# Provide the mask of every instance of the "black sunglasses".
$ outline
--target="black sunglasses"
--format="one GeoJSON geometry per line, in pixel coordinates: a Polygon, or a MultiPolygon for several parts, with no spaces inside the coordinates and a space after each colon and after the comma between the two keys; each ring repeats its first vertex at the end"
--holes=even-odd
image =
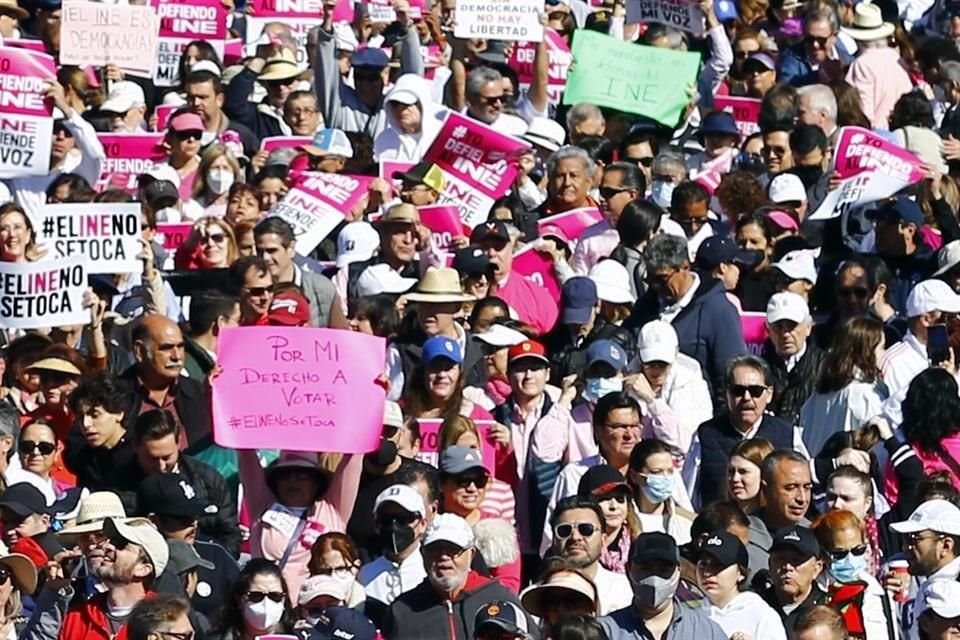
{"type": "Polygon", "coordinates": [[[838,561],[843,559],[849,554],[859,557],[864,555],[868,547],[864,544],[848,549],[829,549],[825,551],[831,559],[838,561]]]}
{"type": "Polygon", "coordinates": [[[386,516],[383,516],[377,519],[377,526],[380,528],[387,528],[395,522],[405,525],[410,525],[420,518],[419,514],[411,513],[407,513],[405,514],[398,514],[386,516]]]}
{"type": "Polygon", "coordinates": [[[23,440],[19,442],[18,447],[19,452],[26,455],[32,454],[37,449],[44,456],[50,455],[56,451],[56,446],[54,443],[46,442],[39,442],[28,440],[23,440]]]}
{"type": "Polygon", "coordinates": [[[187,130],[185,131],[174,131],[173,134],[174,137],[182,141],[191,140],[201,140],[203,132],[198,130],[187,130]]]}
{"type": "Polygon", "coordinates": [[[858,298],[866,298],[869,294],[869,290],[864,287],[843,287],[838,289],[838,295],[843,298],[855,297],[858,298]]]}
{"type": "Polygon", "coordinates": [[[451,479],[461,488],[467,488],[473,483],[479,490],[485,488],[488,483],[488,476],[484,474],[462,474],[458,475],[447,476],[451,479]]]}
{"type": "Polygon", "coordinates": [[[654,159],[651,155],[650,157],[636,158],[629,158],[631,157],[624,158],[624,161],[634,163],[642,166],[648,168],[652,166],[654,159]]]}
{"type": "Polygon", "coordinates": [[[107,538],[107,540],[111,546],[118,550],[123,550],[131,543],[123,537],[117,536],[107,538]]]}
{"type": "Polygon", "coordinates": [[[805,44],[810,45],[817,44],[821,48],[825,48],[829,40],[829,37],[819,37],[807,34],[804,38],[805,44]]]}
{"type": "Polygon", "coordinates": [[[258,287],[251,287],[244,289],[247,293],[253,296],[262,296],[268,293],[274,293],[275,289],[274,285],[268,285],[270,286],[258,287]]]}
{"type": "Polygon", "coordinates": [[[562,523],[555,526],[554,529],[556,536],[561,539],[565,539],[571,537],[575,527],[580,536],[586,538],[590,537],[600,529],[592,523],[562,523]]]}
{"type": "Polygon", "coordinates": [[[729,390],[732,395],[737,398],[742,397],[749,393],[751,398],[759,398],[767,389],[767,387],[762,385],[743,385],[733,384],[735,385],[730,385],[729,390]]]}
{"type": "Polygon", "coordinates": [[[253,591],[252,590],[247,592],[246,597],[248,601],[256,604],[262,602],[265,598],[269,598],[272,602],[279,603],[285,599],[285,593],[276,591],[271,592],[253,591]]]}
{"type": "Polygon", "coordinates": [[[629,190],[627,188],[605,187],[599,187],[599,194],[603,200],[609,200],[619,194],[629,190]]]}
{"type": "Polygon", "coordinates": [[[503,104],[505,96],[501,95],[499,96],[478,96],[487,106],[494,106],[498,104],[503,104]]]}

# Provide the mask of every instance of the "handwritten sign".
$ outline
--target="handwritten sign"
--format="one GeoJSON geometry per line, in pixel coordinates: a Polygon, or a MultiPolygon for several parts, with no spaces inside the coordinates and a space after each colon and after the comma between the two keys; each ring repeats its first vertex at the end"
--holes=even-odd
{"type": "Polygon", "coordinates": [[[148,77],[152,74],[156,59],[159,28],[159,23],[154,7],[147,5],[108,4],[76,0],[69,0],[63,3],[60,36],[60,63],[83,66],[103,66],[114,64],[131,73],[148,77]]]}
{"type": "Polygon", "coordinates": [[[700,61],[700,54],[648,46],[638,45],[592,31],[578,30],[574,35],[573,54],[576,64],[569,75],[567,89],[564,95],[564,104],[587,102],[616,109],[627,113],[643,115],[671,127],[675,126],[689,99],[686,88],[696,83],[700,61]]]}
{"type": "Polygon", "coordinates": [[[155,164],[164,160],[167,153],[162,146],[164,133],[102,133],[97,136],[104,148],[106,157],[102,165],[101,174],[96,186],[100,190],[110,187],[118,188],[130,193],[135,193],[137,189],[137,177],[155,164]]]}
{"type": "Polygon", "coordinates": [[[241,327],[221,330],[218,341],[217,360],[224,370],[213,383],[212,404],[215,442],[226,448],[280,448],[288,450],[351,453],[365,453],[377,449],[381,433],[385,402],[385,390],[375,382],[384,370],[385,341],[381,338],[356,332],[298,327],[241,327]]]}
{"type": "Polygon", "coordinates": [[[163,248],[169,251],[174,251],[179,248],[187,239],[192,231],[194,225],[191,223],[160,223],[157,225],[158,241],[162,243],[163,248]]]}
{"type": "MultiPolygon", "coordinates": [[[[438,419],[417,419],[420,428],[421,442],[419,454],[415,456],[417,460],[433,466],[439,469],[439,458],[440,430],[442,421],[438,419]]],[[[489,442],[487,434],[494,424],[492,420],[475,420],[474,423],[479,433],[481,446],[480,450],[484,467],[488,470],[491,476],[495,475],[496,457],[496,450],[494,445],[489,442]]]]}
{"type": "Polygon", "coordinates": [[[494,128],[451,111],[425,155],[424,160],[435,164],[444,172],[445,188],[439,199],[439,204],[457,204],[461,219],[471,229],[485,220],[494,201],[505,194],[511,187],[517,175],[516,156],[523,150],[529,148],[529,144],[498,132],[494,128]]]}
{"type": "Polygon", "coordinates": [[[13,178],[37,175],[46,175],[49,171],[53,124],[52,113],[52,101],[46,98],[46,78],[55,77],[57,68],[53,58],[49,55],[18,48],[0,47],[0,142],[0,178],[13,178]]]}
{"type": "MultiPolygon", "coordinates": [[[[249,12],[246,18],[247,45],[256,44],[267,27],[274,23],[280,24],[291,33],[297,43],[297,61],[301,69],[306,69],[308,60],[306,52],[309,31],[323,22],[323,0],[252,0],[246,4],[249,12]]],[[[334,11],[333,22],[353,22],[353,9],[350,0],[339,0],[334,11]]]]}
{"type": "Polygon", "coordinates": [[[17,329],[30,329],[89,323],[89,312],[82,307],[83,294],[87,286],[87,274],[84,256],[76,255],[65,259],[20,263],[0,262],[0,326],[17,329]]]}
{"type": "Polygon", "coordinates": [[[456,12],[455,37],[469,39],[479,38],[508,41],[539,42],[543,40],[543,27],[540,21],[540,14],[544,9],[543,0],[456,0],[456,12]]]}
{"type": "Polygon", "coordinates": [[[756,98],[725,96],[714,96],[714,108],[728,112],[733,115],[738,131],[743,139],[760,131],[759,123],[758,123],[761,105],[761,100],[756,98]]]}
{"type": "Polygon", "coordinates": [[[87,266],[89,274],[135,273],[141,271],[142,265],[136,257],[140,251],[141,223],[141,208],[139,203],[75,203],[45,205],[40,212],[37,238],[47,249],[53,259],[60,259],[75,255],[84,256],[88,261],[87,266]]]}
{"type": "Polygon", "coordinates": [[[544,228],[557,227],[572,241],[578,239],[587,228],[603,220],[603,214],[594,207],[583,207],[540,219],[537,224],[540,237],[544,235],[544,228]]]}
{"type": "Polygon", "coordinates": [[[286,195],[270,211],[268,215],[282,218],[292,225],[296,236],[296,252],[306,257],[345,217],[367,194],[372,178],[361,176],[314,172],[306,172],[297,176],[294,183],[286,195]]]}
{"type": "Polygon", "coordinates": [[[277,149],[286,148],[298,148],[307,145],[311,145],[312,139],[307,136],[275,136],[271,137],[263,138],[261,142],[260,149],[269,153],[277,149]]]}
{"type": "Polygon", "coordinates": [[[698,6],[690,0],[627,0],[626,7],[626,24],[657,22],[669,25],[681,30],[700,35],[704,30],[704,17],[698,6]]]}
{"type": "Polygon", "coordinates": [[[526,279],[545,288],[558,304],[560,299],[560,285],[554,273],[552,260],[544,254],[536,251],[533,244],[528,244],[515,253],[513,260],[513,270],[520,274],[526,279]]]}
{"type": "Polygon", "coordinates": [[[222,61],[224,53],[224,42],[227,35],[226,22],[227,16],[226,9],[220,0],[192,0],[188,3],[177,0],[158,0],[159,36],[156,64],[153,75],[154,85],[166,87],[176,85],[179,81],[179,65],[184,50],[191,41],[199,40],[208,42],[214,49],[222,61]]]}
{"type": "Polygon", "coordinates": [[[838,188],[828,192],[821,204],[809,219],[826,219],[841,216],[845,209],[852,205],[871,202],[891,196],[902,189],[923,179],[924,175],[920,167],[921,160],[905,149],[866,129],[858,127],[842,127],[839,134],[835,153],[831,162],[831,170],[839,173],[842,182],[838,188]]]}

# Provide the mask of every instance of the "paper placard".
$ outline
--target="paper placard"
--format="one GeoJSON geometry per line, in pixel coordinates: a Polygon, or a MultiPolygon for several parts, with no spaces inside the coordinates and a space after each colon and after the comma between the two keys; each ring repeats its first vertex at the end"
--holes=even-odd
{"type": "Polygon", "coordinates": [[[55,260],[77,255],[85,257],[88,261],[86,270],[91,274],[112,274],[141,272],[143,264],[137,257],[141,250],[141,205],[137,203],[72,203],[68,204],[49,204],[42,207],[36,228],[38,244],[42,244],[49,252],[48,257],[55,260]]]}
{"type": "Polygon", "coordinates": [[[554,273],[552,260],[546,255],[536,250],[533,244],[528,244],[515,253],[513,260],[513,271],[520,274],[526,279],[545,288],[559,304],[561,288],[554,273]]]}
{"type": "MultiPolygon", "coordinates": [[[[544,31],[544,40],[548,57],[548,102],[554,106],[559,105],[566,87],[569,69],[573,61],[572,53],[565,39],[555,31],[549,28],[544,31]]],[[[525,43],[519,42],[513,46],[508,65],[517,72],[520,89],[524,92],[528,91],[534,75],[534,66],[537,43],[525,43]]]]}
{"type": "Polygon", "coordinates": [[[83,66],[105,66],[113,63],[123,70],[147,77],[152,75],[156,59],[159,29],[159,22],[154,7],[147,5],[109,4],[76,0],[69,0],[62,4],[59,63],[83,66]]]}
{"type": "Polygon", "coordinates": [[[192,0],[185,2],[178,0],[157,0],[157,10],[159,21],[159,38],[156,64],[153,75],[154,85],[163,87],[176,86],[179,82],[179,66],[183,51],[191,41],[199,40],[208,42],[214,49],[221,61],[224,55],[224,42],[227,35],[226,23],[227,15],[226,9],[221,0],[192,0]]]}
{"type": "MultiPolygon", "coordinates": [[[[436,419],[417,419],[421,438],[420,449],[416,459],[439,469],[439,437],[442,420],[436,419]]],[[[492,478],[495,474],[496,460],[496,450],[494,445],[490,443],[487,434],[496,422],[489,420],[473,420],[474,424],[477,428],[480,441],[480,451],[484,466],[489,472],[492,478]]]]}
{"type": "Polygon", "coordinates": [[[714,105],[716,109],[725,111],[733,115],[738,131],[743,139],[760,131],[759,123],[758,123],[761,106],[761,100],[756,98],[724,96],[714,96],[714,105]]]}
{"type": "Polygon", "coordinates": [[[659,22],[696,35],[702,34],[704,30],[704,17],[697,4],[689,0],[626,0],[626,24],[659,22]]]}
{"type": "Polygon", "coordinates": [[[52,101],[46,98],[46,80],[56,77],[56,65],[53,58],[46,54],[18,48],[0,47],[0,178],[15,178],[48,174],[52,141],[53,120],[52,115],[52,101]]]}
{"type": "Polygon", "coordinates": [[[136,193],[138,176],[146,171],[155,164],[166,159],[167,151],[161,146],[165,135],[161,133],[98,133],[98,138],[103,146],[106,156],[102,166],[100,178],[96,186],[99,191],[108,188],[118,188],[130,193],[136,193]]]}
{"type": "Polygon", "coordinates": [[[543,26],[540,20],[540,15],[544,10],[543,0],[456,0],[456,12],[455,37],[467,39],[490,39],[506,41],[539,42],[543,40],[543,26]]]}
{"type": "Polygon", "coordinates": [[[90,320],[89,311],[82,306],[83,294],[87,287],[87,273],[84,256],[76,255],[64,259],[22,263],[0,262],[0,326],[11,329],[30,329],[85,324],[90,320]]]}

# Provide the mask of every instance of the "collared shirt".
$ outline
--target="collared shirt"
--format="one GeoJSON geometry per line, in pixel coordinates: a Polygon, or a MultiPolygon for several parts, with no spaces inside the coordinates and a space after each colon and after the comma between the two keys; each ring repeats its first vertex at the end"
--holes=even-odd
{"type": "MultiPolygon", "coordinates": [[[[684,606],[674,599],[672,620],[661,638],[665,640],[727,640],[727,636],[718,625],[701,612],[684,606]]],[[[634,607],[630,606],[597,619],[610,640],[653,640],[653,636],[634,607]]]]}
{"type": "Polygon", "coordinates": [[[180,450],[185,450],[189,445],[186,429],[176,407],[176,400],[179,387],[175,381],[167,390],[162,403],[158,403],[150,397],[150,392],[143,384],[142,380],[138,377],[136,381],[136,385],[143,398],[140,407],[138,416],[156,409],[160,409],[170,412],[179,428],[180,435],[179,440],[179,444],[180,450]]]}
{"type": "Polygon", "coordinates": [[[802,358],[806,352],[807,348],[806,340],[802,345],[799,351],[795,354],[784,360],[785,367],[788,372],[792,371],[802,358]]]}
{"type": "Polygon", "coordinates": [[[419,548],[398,564],[382,555],[361,568],[357,579],[363,587],[367,597],[389,605],[402,594],[413,589],[423,582],[427,575],[423,565],[423,558],[419,548]]]}
{"type": "Polygon", "coordinates": [[[691,285],[681,298],[671,305],[664,306],[660,315],[660,319],[671,324],[684,308],[690,304],[693,299],[700,284],[700,276],[692,271],[693,281],[691,285]]]}

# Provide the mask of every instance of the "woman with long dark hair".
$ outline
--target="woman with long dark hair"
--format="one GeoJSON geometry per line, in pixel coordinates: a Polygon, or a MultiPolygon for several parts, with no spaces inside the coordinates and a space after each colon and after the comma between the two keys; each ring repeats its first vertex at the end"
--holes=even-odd
{"type": "Polygon", "coordinates": [[[221,611],[220,620],[212,637],[218,640],[252,640],[262,635],[293,634],[296,617],[291,604],[291,597],[281,571],[272,561],[259,558],[249,561],[242,570],[226,603],[221,611]]]}

